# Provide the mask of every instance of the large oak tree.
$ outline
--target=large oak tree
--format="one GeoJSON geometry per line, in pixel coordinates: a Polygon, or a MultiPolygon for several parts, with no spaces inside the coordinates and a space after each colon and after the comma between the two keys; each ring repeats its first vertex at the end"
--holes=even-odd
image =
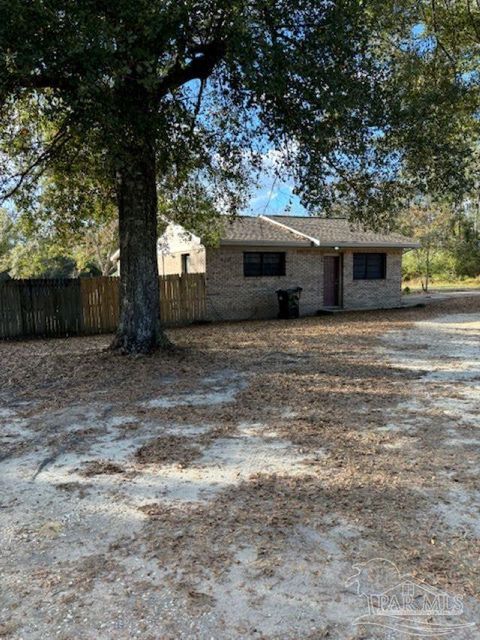
{"type": "MultiPolygon", "coordinates": [[[[247,165],[272,148],[277,149],[283,168],[295,177],[298,192],[309,207],[326,209],[339,199],[358,217],[384,220],[398,195],[398,178],[408,151],[424,150],[425,138],[410,136],[416,109],[425,102],[415,75],[422,64],[441,69],[442,81],[434,85],[429,100],[458,89],[448,74],[445,55],[439,61],[405,45],[402,39],[419,19],[416,10],[425,3],[341,0],[0,0],[0,83],[4,198],[32,185],[52,162],[68,168],[73,140],[99,157],[115,192],[118,209],[121,258],[121,318],[115,345],[126,352],[147,352],[167,342],[160,328],[156,256],[158,189],[168,181],[178,185],[179,193],[193,172],[199,194],[217,184],[220,209],[235,208],[235,193],[248,176],[247,165]]],[[[424,125],[435,126],[425,108],[424,125]]],[[[446,133],[452,120],[443,118],[446,133]]]]}

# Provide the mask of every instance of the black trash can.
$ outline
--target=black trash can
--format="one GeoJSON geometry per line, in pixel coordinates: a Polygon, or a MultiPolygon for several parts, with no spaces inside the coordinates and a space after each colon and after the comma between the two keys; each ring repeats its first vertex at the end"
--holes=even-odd
{"type": "Polygon", "coordinates": [[[277,290],[277,293],[279,305],[279,311],[278,318],[285,319],[298,318],[299,314],[300,296],[302,291],[302,287],[294,287],[296,288],[282,289],[277,290]]]}

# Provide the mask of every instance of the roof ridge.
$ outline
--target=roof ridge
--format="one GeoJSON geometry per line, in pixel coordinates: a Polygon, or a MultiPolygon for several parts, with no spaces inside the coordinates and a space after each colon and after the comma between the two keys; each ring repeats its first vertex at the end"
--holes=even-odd
{"type": "Polygon", "coordinates": [[[299,215],[277,214],[264,215],[264,217],[269,218],[276,217],[292,219],[310,219],[331,220],[344,220],[349,221],[348,217],[333,216],[329,217],[311,215],[299,215]]]}
{"type": "Polygon", "coordinates": [[[259,215],[260,219],[264,220],[270,223],[270,224],[277,225],[286,230],[292,233],[309,240],[312,244],[316,246],[320,246],[320,242],[318,238],[315,238],[311,236],[297,230],[277,221],[262,215],[259,215]]]}

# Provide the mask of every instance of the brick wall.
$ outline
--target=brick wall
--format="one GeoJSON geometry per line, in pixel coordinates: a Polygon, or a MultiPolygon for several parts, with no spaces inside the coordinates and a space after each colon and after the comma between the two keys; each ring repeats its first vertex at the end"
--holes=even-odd
{"type": "Polygon", "coordinates": [[[347,309],[366,308],[385,308],[399,306],[401,302],[401,273],[402,253],[401,249],[362,249],[347,250],[343,251],[343,307],[347,309]],[[386,278],[382,280],[353,280],[353,254],[361,252],[381,252],[386,253],[386,278]]]}
{"type": "Polygon", "coordinates": [[[302,315],[314,314],[321,306],[322,292],[323,266],[318,250],[312,249],[284,249],[286,256],[286,275],[271,277],[243,277],[243,251],[282,251],[282,248],[246,247],[225,246],[217,249],[207,249],[206,264],[207,310],[209,319],[219,320],[278,317],[277,289],[299,286],[303,288],[300,304],[302,315]]]}
{"type": "MultiPolygon", "coordinates": [[[[225,246],[215,249],[206,249],[207,314],[209,320],[234,320],[254,318],[275,318],[278,312],[276,289],[299,286],[303,288],[300,304],[301,315],[315,314],[323,305],[323,256],[325,252],[332,256],[335,252],[312,248],[285,248],[286,258],[286,275],[275,277],[243,277],[243,251],[281,251],[282,248],[225,246]]],[[[387,253],[386,280],[353,280],[353,250],[343,250],[343,307],[348,308],[376,308],[398,306],[401,300],[401,250],[370,249],[366,251],[381,251],[387,253]]]]}

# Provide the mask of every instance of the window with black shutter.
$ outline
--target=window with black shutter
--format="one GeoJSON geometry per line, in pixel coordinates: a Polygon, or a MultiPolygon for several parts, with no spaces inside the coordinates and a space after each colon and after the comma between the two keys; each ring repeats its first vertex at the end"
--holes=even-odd
{"type": "Polygon", "coordinates": [[[360,279],[385,279],[386,275],[386,253],[353,253],[353,279],[357,280],[360,279]]]}
{"type": "Polygon", "coordinates": [[[244,252],[244,276],[247,277],[272,276],[285,276],[285,252],[244,252]]]}

